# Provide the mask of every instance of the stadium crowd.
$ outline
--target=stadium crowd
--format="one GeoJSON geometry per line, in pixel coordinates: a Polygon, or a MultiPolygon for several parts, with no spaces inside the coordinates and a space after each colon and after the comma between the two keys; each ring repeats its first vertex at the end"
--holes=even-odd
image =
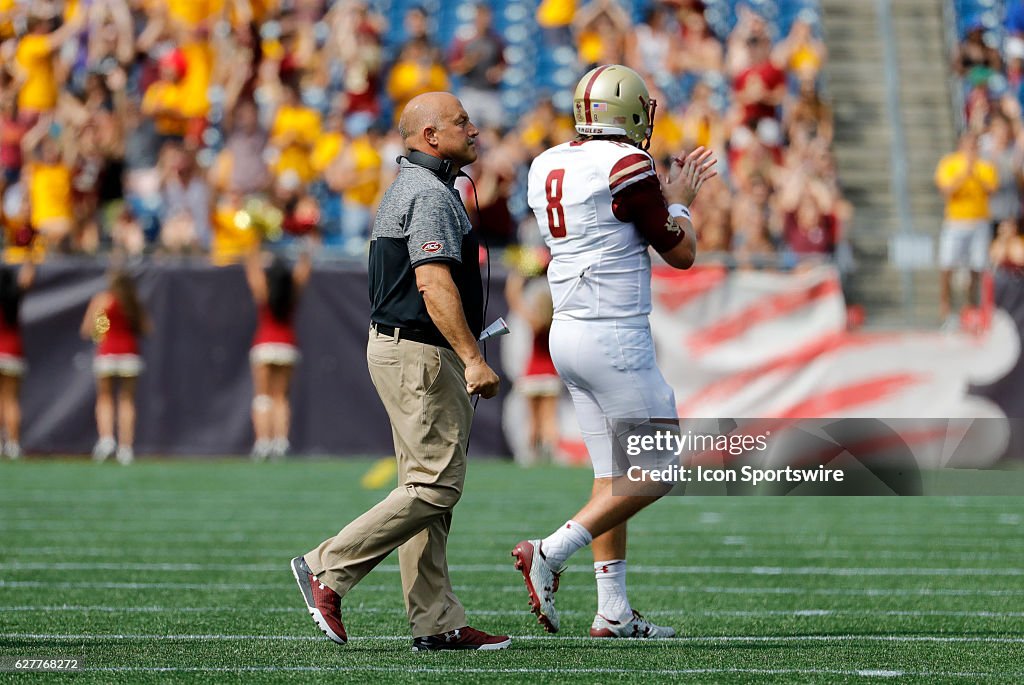
{"type": "MultiPolygon", "coordinates": [[[[388,21],[376,4],[352,0],[0,0],[0,177],[6,262],[46,252],[208,254],[215,264],[235,263],[262,241],[282,244],[310,235],[334,253],[362,257],[377,200],[395,173],[402,147],[393,125],[404,104],[422,91],[454,89],[481,128],[479,162],[469,169],[476,184],[475,222],[493,247],[538,240],[523,197],[528,163],[540,150],[574,136],[572,117],[542,88],[518,90],[536,98],[518,113],[508,109],[506,43],[493,15],[517,3],[486,2],[469,8],[453,41],[441,46],[435,34],[436,18],[423,6],[404,4],[400,22],[388,21]]],[[[571,49],[576,77],[596,63],[623,62],[643,74],[659,103],[652,152],[661,166],[673,155],[703,144],[729,163],[694,209],[701,223],[701,249],[750,262],[795,263],[797,256],[833,255],[851,211],[840,193],[831,144],[833,116],[821,93],[821,70],[827,56],[814,10],[795,11],[788,27],[759,10],[777,6],[814,7],[808,0],[756,0],[750,4],[713,0],[672,0],[628,4],[632,14],[614,0],[546,0],[529,6],[546,51],[571,49]],[[707,15],[723,8],[735,13],[727,36],[713,31],[707,15]]],[[[475,206],[467,185],[467,207],[475,206]]]]}
{"type": "Polygon", "coordinates": [[[954,6],[960,37],[952,56],[951,69],[959,83],[959,94],[963,96],[962,130],[957,149],[941,159],[935,171],[935,181],[946,202],[939,256],[942,272],[940,304],[941,316],[948,321],[953,310],[952,271],[959,267],[971,272],[966,301],[977,305],[981,275],[990,267],[1018,275],[1024,267],[1024,236],[1022,232],[1022,207],[1024,178],[1024,1],[984,2],[977,0],[957,0],[954,6]]]}

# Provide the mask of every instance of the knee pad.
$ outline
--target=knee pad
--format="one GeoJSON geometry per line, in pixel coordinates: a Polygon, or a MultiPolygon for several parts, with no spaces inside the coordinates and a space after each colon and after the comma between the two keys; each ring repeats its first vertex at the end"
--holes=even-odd
{"type": "Polygon", "coordinates": [[[272,408],[273,402],[272,398],[268,395],[263,394],[254,396],[252,403],[252,409],[256,412],[263,412],[268,411],[272,408]]]}

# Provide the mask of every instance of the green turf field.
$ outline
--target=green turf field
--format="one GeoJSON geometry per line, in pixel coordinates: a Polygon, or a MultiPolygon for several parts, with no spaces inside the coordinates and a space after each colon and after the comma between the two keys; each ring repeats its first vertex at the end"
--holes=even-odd
{"type": "Polygon", "coordinates": [[[344,618],[352,641],[343,648],[327,641],[309,619],[287,565],[292,556],[307,551],[383,495],[357,486],[369,461],[302,461],[257,465],[237,461],[143,462],[130,467],[74,462],[0,462],[0,659],[13,656],[84,657],[89,672],[73,676],[73,683],[342,682],[869,682],[1024,682],[1024,498],[666,498],[632,522],[629,585],[633,605],[658,622],[673,624],[684,638],[659,642],[589,640],[586,636],[596,603],[589,551],[577,555],[558,592],[563,632],[548,637],[527,610],[525,589],[508,553],[518,539],[546,534],[575,511],[589,489],[589,471],[551,468],[524,471],[505,463],[472,462],[464,497],[455,512],[449,555],[454,583],[475,627],[514,635],[512,649],[491,653],[412,653],[395,560],[389,558],[344,600],[344,618]]]}

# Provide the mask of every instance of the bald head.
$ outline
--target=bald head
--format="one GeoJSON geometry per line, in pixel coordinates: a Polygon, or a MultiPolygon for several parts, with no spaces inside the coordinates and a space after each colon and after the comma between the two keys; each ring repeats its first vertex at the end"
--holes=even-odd
{"type": "Polygon", "coordinates": [[[438,129],[445,118],[445,114],[451,114],[461,108],[459,101],[453,94],[445,92],[428,92],[415,97],[408,102],[401,115],[398,128],[399,132],[409,149],[422,149],[414,144],[418,139],[422,140],[424,129],[429,128],[438,129]]]}
{"type": "Polygon", "coordinates": [[[476,160],[474,141],[479,132],[473,125],[458,98],[448,92],[428,92],[415,97],[408,102],[401,114],[398,129],[408,151],[416,150],[437,157],[450,160],[460,166],[476,160]]]}

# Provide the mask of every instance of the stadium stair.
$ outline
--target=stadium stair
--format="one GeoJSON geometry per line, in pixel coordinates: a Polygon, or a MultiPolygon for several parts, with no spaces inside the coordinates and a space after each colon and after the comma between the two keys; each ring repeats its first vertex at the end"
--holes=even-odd
{"type": "MultiPolygon", "coordinates": [[[[891,150],[895,138],[886,96],[885,51],[876,1],[822,0],[824,34],[830,55],[825,71],[836,119],[835,151],[843,188],[856,211],[849,235],[859,267],[848,282],[849,299],[867,308],[869,326],[882,328],[938,324],[938,272],[933,267],[912,273],[912,306],[909,313],[905,307],[903,274],[889,263],[889,239],[900,230],[899,205],[893,189],[891,150]]],[[[896,0],[891,3],[893,36],[898,63],[900,112],[907,157],[907,187],[910,195],[911,227],[937,239],[943,208],[942,199],[931,181],[938,158],[954,149],[955,141],[942,3],[932,0],[896,0]]]]}
{"type": "Polygon", "coordinates": [[[947,54],[944,23],[939,4],[929,0],[902,0],[894,4],[894,22],[899,44],[901,71],[903,121],[910,163],[911,199],[919,230],[937,231],[945,203],[933,184],[934,170],[941,157],[955,149],[956,141],[950,89],[950,58],[947,54]]]}

